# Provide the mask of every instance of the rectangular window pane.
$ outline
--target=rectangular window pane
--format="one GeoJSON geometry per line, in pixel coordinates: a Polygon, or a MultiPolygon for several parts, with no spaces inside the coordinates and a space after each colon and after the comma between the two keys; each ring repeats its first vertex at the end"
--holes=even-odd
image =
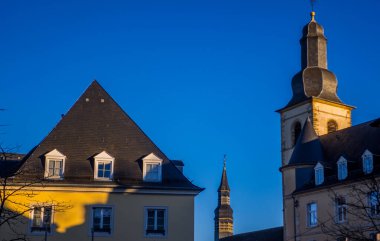
{"type": "Polygon", "coordinates": [[[166,231],[165,228],[166,209],[147,209],[146,226],[146,234],[164,236],[166,231]]]}
{"type": "Polygon", "coordinates": [[[33,217],[32,226],[35,227],[41,227],[42,225],[42,208],[38,207],[35,207],[33,211],[33,217]]]}
{"type": "Polygon", "coordinates": [[[309,226],[313,226],[317,225],[317,204],[315,203],[311,203],[307,205],[308,209],[308,224],[309,226]]]}
{"type": "Polygon", "coordinates": [[[106,207],[95,207],[97,208],[93,208],[93,231],[96,232],[103,232],[110,233],[111,231],[111,224],[112,208],[106,207]]]}

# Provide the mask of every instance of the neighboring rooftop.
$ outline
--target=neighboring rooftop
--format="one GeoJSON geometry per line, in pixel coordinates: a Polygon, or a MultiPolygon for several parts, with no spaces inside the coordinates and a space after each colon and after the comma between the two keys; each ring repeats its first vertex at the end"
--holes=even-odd
{"type": "MultiPolygon", "coordinates": [[[[296,191],[304,191],[316,188],[322,188],[325,186],[348,182],[358,178],[365,178],[366,176],[362,170],[362,156],[366,150],[370,151],[373,155],[374,165],[374,174],[380,174],[380,123],[380,119],[376,119],[371,121],[340,130],[318,137],[318,141],[322,145],[323,164],[325,168],[325,182],[321,185],[315,186],[314,181],[314,177],[310,175],[310,180],[296,191]],[[337,162],[340,157],[344,157],[348,163],[348,177],[344,180],[338,180],[337,175],[337,162]]],[[[299,153],[309,153],[320,152],[320,146],[312,144],[317,140],[313,138],[302,145],[297,144],[291,158],[296,166],[297,164],[299,153]]],[[[318,160],[316,159],[311,162],[311,164],[317,164],[318,160]]]]}
{"type": "Polygon", "coordinates": [[[283,239],[283,227],[275,227],[277,228],[272,228],[268,229],[255,231],[246,233],[238,234],[228,237],[222,239],[219,241],[282,241],[283,239]]]}

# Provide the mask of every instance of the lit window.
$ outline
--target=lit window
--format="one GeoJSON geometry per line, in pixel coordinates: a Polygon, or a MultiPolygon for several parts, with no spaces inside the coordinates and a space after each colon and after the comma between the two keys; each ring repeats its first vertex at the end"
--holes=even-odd
{"type": "Polygon", "coordinates": [[[343,180],[347,178],[347,160],[345,158],[341,157],[337,163],[338,171],[338,178],[339,180],[343,180]]]}
{"type": "Polygon", "coordinates": [[[324,169],[322,164],[318,163],[314,169],[315,171],[315,184],[318,185],[322,184],[324,181],[324,169]]]}
{"type": "Polygon", "coordinates": [[[52,179],[62,179],[64,176],[64,172],[65,162],[66,156],[65,156],[60,152],[56,149],[54,149],[54,150],[46,154],[45,155],[45,175],[44,173],[45,178],[52,179]]]}
{"type": "Polygon", "coordinates": [[[363,172],[366,174],[368,174],[372,172],[373,170],[373,157],[372,153],[367,150],[366,150],[362,156],[363,168],[363,172]]]}
{"type": "Polygon", "coordinates": [[[52,209],[51,205],[46,207],[35,207],[32,209],[31,228],[31,232],[46,232],[50,233],[51,231],[52,213],[52,209]]]}
{"type": "Polygon", "coordinates": [[[153,153],[151,153],[143,159],[143,180],[147,182],[161,182],[162,178],[162,160],[153,153]]]}
{"type": "Polygon", "coordinates": [[[94,179],[101,180],[112,180],[113,176],[113,171],[114,161],[115,159],[106,152],[104,151],[94,157],[94,164],[95,168],[94,173],[94,179]]]}
{"type": "Polygon", "coordinates": [[[379,215],[380,213],[379,192],[370,192],[368,195],[369,204],[370,212],[371,215],[379,215]]]}
{"type": "Polygon", "coordinates": [[[313,227],[317,225],[317,205],[314,201],[313,203],[309,203],[307,206],[307,224],[309,227],[313,227]]]}
{"type": "Polygon", "coordinates": [[[145,210],[145,235],[148,236],[166,236],[167,234],[167,208],[159,207],[146,207],[145,210]]]}
{"type": "Polygon", "coordinates": [[[335,199],[336,209],[336,222],[338,223],[342,223],[346,221],[347,221],[347,208],[346,201],[344,197],[339,197],[335,199]]]}
{"type": "Polygon", "coordinates": [[[111,229],[112,223],[112,208],[110,207],[93,207],[92,210],[92,228],[91,230],[92,234],[100,235],[104,234],[108,235],[111,234],[112,228],[111,229]]]}

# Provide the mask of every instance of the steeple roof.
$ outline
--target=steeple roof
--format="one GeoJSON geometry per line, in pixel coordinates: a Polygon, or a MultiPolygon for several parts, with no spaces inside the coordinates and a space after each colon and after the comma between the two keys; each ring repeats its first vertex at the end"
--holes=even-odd
{"type": "Polygon", "coordinates": [[[226,167],[225,163],[224,165],[222,175],[220,186],[219,185],[218,191],[222,191],[226,190],[230,191],[230,188],[228,182],[226,167]]]}
{"type": "Polygon", "coordinates": [[[315,97],[339,103],[342,103],[337,94],[337,86],[338,84],[337,79],[334,73],[328,70],[327,59],[327,40],[324,34],[324,30],[322,26],[315,21],[315,12],[311,12],[311,21],[303,28],[303,35],[300,41],[301,47],[301,71],[293,77],[292,82],[293,97],[292,98],[285,108],[297,104],[310,98],[315,97]]]}
{"type": "Polygon", "coordinates": [[[316,133],[311,122],[310,118],[307,118],[304,125],[299,137],[297,141],[293,152],[288,165],[307,164],[315,164],[318,162],[323,162],[324,158],[322,146],[319,136],[316,133]]]}

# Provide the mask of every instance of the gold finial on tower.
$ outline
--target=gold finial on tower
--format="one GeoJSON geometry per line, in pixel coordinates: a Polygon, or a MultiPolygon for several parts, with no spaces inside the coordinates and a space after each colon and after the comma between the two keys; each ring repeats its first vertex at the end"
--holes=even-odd
{"type": "Polygon", "coordinates": [[[311,21],[315,21],[315,16],[316,14],[313,10],[310,14],[311,18],[311,21]]]}

